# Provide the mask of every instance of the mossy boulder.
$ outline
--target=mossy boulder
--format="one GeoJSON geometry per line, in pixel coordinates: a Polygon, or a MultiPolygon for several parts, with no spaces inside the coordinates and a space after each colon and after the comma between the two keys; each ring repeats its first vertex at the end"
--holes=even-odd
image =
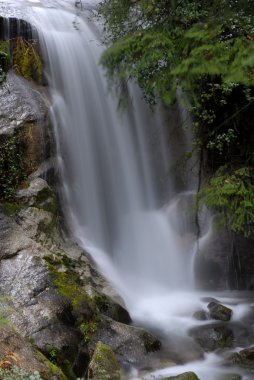
{"type": "Polygon", "coordinates": [[[150,360],[153,353],[159,351],[161,347],[161,344],[157,337],[154,336],[145,330],[144,329],[124,324],[107,317],[100,315],[100,321],[97,326],[89,343],[89,349],[93,351],[95,349],[97,341],[101,341],[105,344],[110,346],[120,362],[133,364],[134,363],[144,363],[150,360]]]}
{"type": "Polygon", "coordinates": [[[163,380],[199,380],[199,379],[195,373],[193,372],[186,372],[184,373],[176,376],[164,378],[163,380]]]}
{"type": "Polygon", "coordinates": [[[216,302],[210,302],[208,305],[209,313],[210,317],[217,320],[225,321],[229,321],[231,318],[232,314],[232,310],[221,304],[216,302]]]}
{"type": "Polygon", "coordinates": [[[115,355],[111,348],[102,342],[98,341],[90,363],[88,369],[88,375],[89,379],[100,380],[120,380],[120,367],[115,355]]]}

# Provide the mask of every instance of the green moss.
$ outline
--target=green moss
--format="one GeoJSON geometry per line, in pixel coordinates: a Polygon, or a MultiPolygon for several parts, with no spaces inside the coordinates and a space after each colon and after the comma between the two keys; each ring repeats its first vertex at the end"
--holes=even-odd
{"type": "Polygon", "coordinates": [[[85,343],[86,342],[90,342],[94,334],[97,330],[98,326],[98,321],[100,321],[96,319],[87,322],[87,321],[82,323],[80,327],[80,329],[83,335],[85,343]]]}
{"type": "Polygon", "coordinates": [[[13,65],[17,72],[24,77],[29,80],[33,79],[35,81],[40,84],[43,82],[43,67],[41,59],[33,44],[29,42],[21,37],[18,37],[14,43],[13,58],[13,65]]]}
{"type": "Polygon", "coordinates": [[[107,296],[105,295],[99,294],[95,296],[94,299],[95,302],[100,311],[106,311],[108,310],[110,306],[110,302],[107,296]]]}
{"type": "Polygon", "coordinates": [[[15,202],[5,202],[2,207],[2,208],[4,212],[7,216],[11,216],[14,215],[21,210],[24,205],[23,203],[15,202]]]}
{"type": "Polygon", "coordinates": [[[59,258],[57,258],[52,255],[48,255],[43,257],[46,262],[51,266],[61,265],[62,263],[61,259],[59,258]]]}
{"type": "Polygon", "coordinates": [[[68,379],[64,374],[60,368],[55,364],[50,361],[47,357],[40,352],[38,350],[37,354],[40,361],[48,367],[48,371],[45,371],[41,372],[41,374],[45,380],[52,380],[53,376],[56,376],[57,374],[57,379],[62,380],[68,380],[68,379]]]}
{"type": "Polygon", "coordinates": [[[120,380],[120,367],[115,355],[111,348],[105,344],[99,341],[96,346],[93,356],[88,369],[88,374],[89,378],[93,378],[95,380],[120,380]]]}
{"type": "MultiPolygon", "coordinates": [[[[83,283],[75,272],[73,272],[70,268],[65,271],[58,271],[56,267],[56,260],[48,257],[43,258],[48,262],[48,267],[53,277],[53,283],[57,290],[58,290],[59,294],[71,301],[74,312],[83,316],[84,319],[91,320],[97,318],[98,314],[98,309],[94,301],[82,288],[83,283]]],[[[66,260],[66,256],[63,260],[57,260],[58,263],[66,260]]],[[[68,259],[68,263],[70,266],[70,262],[68,259]]]]}
{"type": "Polygon", "coordinates": [[[9,42],[5,40],[1,40],[3,41],[0,41],[0,68],[2,69],[3,73],[1,76],[0,81],[5,79],[5,77],[4,73],[9,69],[10,65],[10,53],[9,42]]]}

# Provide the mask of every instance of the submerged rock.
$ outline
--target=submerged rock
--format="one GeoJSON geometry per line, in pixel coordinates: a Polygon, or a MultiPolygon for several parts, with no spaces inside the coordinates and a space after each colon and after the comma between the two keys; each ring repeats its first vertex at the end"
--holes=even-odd
{"type": "Polygon", "coordinates": [[[217,320],[225,321],[229,321],[231,318],[232,314],[232,310],[221,304],[216,302],[210,302],[208,305],[209,313],[210,317],[217,320]]]}
{"type": "Polygon", "coordinates": [[[242,350],[240,352],[232,354],[228,359],[229,362],[235,364],[246,366],[250,368],[254,368],[254,347],[250,347],[250,348],[242,350]]]}
{"type": "Polygon", "coordinates": [[[232,330],[228,327],[222,324],[209,324],[209,325],[194,327],[189,332],[190,336],[194,338],[195,340],[206,352],[213,351],[219,348],[233,347],[233,342],[234,336],[232,330]]]}
{"type": "Polygon", "coordinates": [[[193,372],[185,372],[185,373],[175,376],[165,378],[162,380],[199,380],[199,379],[195,373],[193,372]]]}
{"type": "Polygon", "coordinates": [[[89,379],[100,380],[120,380],[120,366],[118,362],[114,353],[109,346],[99,341],[96,345],[91,361],[88,368],[88,375],[89,379]]]}
{"type": "Polygon", "coordinates": [[[208,319],[208,315],[206,311],[202,310],[197,310],[197,311],[193,313],[193,318],[197,320],[204,321],[202,320],[206,320],[208,319]]]}

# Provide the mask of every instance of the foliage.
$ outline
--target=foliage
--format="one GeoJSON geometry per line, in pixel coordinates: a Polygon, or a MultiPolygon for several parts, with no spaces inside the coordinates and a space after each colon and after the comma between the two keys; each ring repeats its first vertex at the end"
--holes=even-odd
{"type": "Polygon", "coordinates": [[[191,92],[194,84],[203,77],[215,77],[219,76],[222,83],[229,84],[235,82],[246,86],[253,85],[254,68],[253,15],[250,10],[252,1],[243,2],[229,1],[204,1],[188,0],[130,1],[105,0],[101,5],[100,12],[104,18],[110,44],[103,56],[101,62],[107,68],[109,77],[119,80],[126,78],[135,78],[149,100],[153,101],[159,93],[167,104],[174,100],[177,86],[180,85],[183,90],[191,92]]]}
{"type": "Polygon", "coordinates": [[[33,373],[29,373],[20,367],[19,359],[17,355],[16,354],[12,352],[7,352],[0,360],[0,379],[3,380],[43,380],[38,371],[34,371],[33,373]]]}
{"type": "Polygon", "coordinates": [[[43,380],[38,371],[36,371],[32,373],[28,373],[22,369],[14,366],[10,369],[5,369],[7,370],[1,369],[0,368],[0,372],[1,380],[43,380]]]}
{"type": "Polygon", "coordinates": [[[254,168],[244,167],[231,171],[226,167],[222,167],[211,177],[209,185],[205,186],[200,194],[200,196],[204,198],[205,202],[208,206],[221,213],[221,216],[223,224],[230,227],[234,232],[243,232],[247,236],[254,233],[254,201],[253,197],[254,191],[254,168]]]}
{"type": "Polygon", "coordinates": [[[80,330],[84,337],[84,341],[88,343],[89,342],[90,342],[92,338],[98,327],[98,323],[99,319],[97,317],[95,320],[85,321],[80,325],[80,330]]]}
{"type": "Polygon", "coordinates": [[[254,162],[254,133],[253,128],[254,106],[254,0],[183,0],[103,0],[98,11],[105,23],[107,49],[101,57],[101,64],[105,67],[111,84],[121,85],[130,79],[136,81],[143,91],[145,98],[153,105],[160,96],[166,104],[174,103],[179,93],[179,87],[185,103],[192,115],[196,146],[206,158],[206,164],[214,174],[209,185],[203,190],[207,205],[224,213],[226,222],[235,232],[244,232],[247,236],[252,232],[253,210],[249,202],[252,185],[251,173],[254,162]],[[232,185],[232,192],[227,197],[228,183],[232,185]],[[230,167],[230,172],[225,171],[225,167],[230,167]]]}
{"type": "Polygon", "coordinates": [[[33,44],[21,37],[17,37],[14,44],[13,57],[13,66],[18,73],[23,76],[30,81],[32,79],[39,83],[42,83],[43,75],[43,67],[41,59],[33,44]]]}
{"type": "Polygon", "coordinates": [[[18,187],[24,177],[24,173],[22,165],[21,157],[18,145],[16,136],[8,136],[5,140],[1,146],[0,153],[0,179],[1,177],[0,186],[0,199],[5,200],[12,200],[15,196],[18,187]]]}

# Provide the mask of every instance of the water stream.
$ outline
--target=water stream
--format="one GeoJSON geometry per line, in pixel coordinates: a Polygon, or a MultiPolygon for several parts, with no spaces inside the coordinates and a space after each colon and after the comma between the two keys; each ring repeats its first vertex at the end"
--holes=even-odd
{"type": "MultiPolygon", "coordinates": [[[[37,26],[46,63],[46,74],[51,87],[52,103],[51,117],[56,139],[58,167],[63,181],[60,190],[66,221],[73,236],[91,255],[103,273],[119,291],[134,321],[139,324],[159,331],[163,336],[186,337],[189,327],[206,322],[195,321],[192,317],[194,311],[205,308],[204,293],[194,291],[193,262],[197,246],[196,228],[194,214],[194,195],[197,188],[197,177],[189,168],[189,177],[182,174],[179,164],[186,151],[191,149],[191,136],[182,129],[181,125],[188,116],[180,105],[168,114],[161,105],[153,112],[149,109],[135,85],[130,85],[126,91],[126,109],[117,112],[118,100],[108,89],[104,73],[98,64],[103,48],[99,38],[98,28],[89,21],[90,14],[78,11],[71,0],[31,0],[9,1],[9,8],[13,5],[26,15],[37,26]]],[[[219,369],[221,358],[215,354],[210,354],[204,359],[145,375],[149,379],[157,376],[181,373],[188,370],[195,371],[201,380],[217,380],[226,369],[219,369]]],[[[248,295],[235,301],[238,294],[218,294],[214,296],[234,309],[234,318],[238,321],[245,317],[253,308],[248,295]]],[[[85,3],[86,8],[93,9],[94,1],[85,3]]],[[[134,371],[130,377],[136,378],[140,375],[134,371]]]]}

